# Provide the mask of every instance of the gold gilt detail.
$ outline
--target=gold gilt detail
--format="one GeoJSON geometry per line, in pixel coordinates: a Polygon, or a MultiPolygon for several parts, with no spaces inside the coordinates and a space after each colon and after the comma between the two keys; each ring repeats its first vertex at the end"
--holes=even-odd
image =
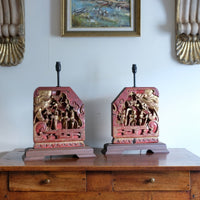
{"type": "Polygon", "coordinates": [[[25,49],[25,43],[23,38],[6,38],[2,39],[1,37],[0,42],[0,64],[3,66],[14,66],[18,64],[22,61],[25,49]]]}
{"type": "Polygon", "coordinates": [[[184,64],[199,64],[200,62],[200,40],[199,36],[200,32],[200,0],[176,0],[176,54],[179,61],[184,64]]]}
{"type": "Polygon", "coordinates": [[[150,89],[146,89],[143,94],[137,94],[133,92],[132,91],[129,95],[129,100],[126,100],[123,107],[123,110],[119,113],[118,118],[118,122],[120,125],[129,126],[141,126],[146,124],[147,122],[152,121],[156,121],[157,124],[158,122],[158,97],[154,95],[154,91],[150,89]]]}
{"type": "Polygon", "coordinates": [[[200,62],[200,41],[198,37],[197,36],[193,36],[189,35],[189,36],[185,34],[182,34],[178,36],[176,42],[176,47],[177,57],[180,62],[184,64],[199,64],[200,62]]]}
{"type": "Polygon", "coordinates": [[[14,66],[20,63],[21,63],[22,60],[24,56],[25,46],[25,42],[24,11],[24,0],[0,0],[0,65],[3,66],[14,66]]]}

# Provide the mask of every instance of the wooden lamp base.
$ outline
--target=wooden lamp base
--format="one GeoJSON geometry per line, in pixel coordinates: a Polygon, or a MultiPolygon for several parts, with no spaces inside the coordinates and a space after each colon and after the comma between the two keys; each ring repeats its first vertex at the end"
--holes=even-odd
{"type": "Polygon", "coordinates": [[[151,152],[154,153],[169,153],[168,148],[167,150],[166,144],[162,143],[158,142],[160,143],[154,143],[136,144],[114,144],[108,143],[104,145],[104,150],[103,148],[102,153],[107,155],[122,154],[142,154],[143,152],[147,153],[151,152]]]}
{"type": "Polygon", "coordinates": [[[70,147],[64,148],[46,149],[37,149],[31,148],[26,150],[25,153],[24,157],[24,161],[30,161],[41,160],[45,160],[45,157],[54,156],[74,156],[74,155],[80,158],[96,157],[96,154],[95,156],[93,148],[88,146],[84,146],[86,147],[70,147]]]}

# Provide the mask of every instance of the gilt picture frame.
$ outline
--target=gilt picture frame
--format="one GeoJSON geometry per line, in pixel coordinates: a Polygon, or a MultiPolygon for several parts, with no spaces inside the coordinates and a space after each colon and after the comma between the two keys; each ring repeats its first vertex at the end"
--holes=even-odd
{"type": "Polygon", "coordinates": [[[135,37],[140,36],[140,8],[141,0],[61,0],[61,36],[70,37],[109,36],[130,36],[135,37]]]}

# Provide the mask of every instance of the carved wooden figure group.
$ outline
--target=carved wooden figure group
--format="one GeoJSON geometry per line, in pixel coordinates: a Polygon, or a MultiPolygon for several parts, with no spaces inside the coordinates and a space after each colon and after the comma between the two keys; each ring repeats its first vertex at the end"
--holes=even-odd
{"type": "Polygon", "coordinates": [[[114,101],[112,105],[112,127],[113,143],[120,144],[146,143],[158,143],[159,128],[158,105],[158,100],[159,94],[157,89],[155,88],[128,87],[123,90],[120,94],[114,101]]]}
{"type": "Polygon", "coordinates": [[[85,138],[85,120],[84,105],[82,102],[70,87],[40,87],[35,90],[34,96],[34,117],[33,121],[34,127],[34,148],[51,148],[72,147],[76,147],[85,146],[84,142],[85,138]]]}

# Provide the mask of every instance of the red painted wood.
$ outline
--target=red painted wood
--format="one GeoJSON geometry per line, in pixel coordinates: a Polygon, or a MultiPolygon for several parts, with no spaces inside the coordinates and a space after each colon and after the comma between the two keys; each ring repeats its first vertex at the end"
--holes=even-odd
{"type": "Polygon", "coordinates": [[[159,123],[158,125],[159,120],[157,110],[158,112],[158,100],[159,94],[157,89],[152,87],[142,87],[144,88],[136,87],[128,87],[123,89],[123,90],[113,102],[112,105],[112,129],[113,143],[120,144],[146,143],[158,143],[159,127],[159,123]]]}
{"type": "Polygon", "coordinates": [[[35,90],[34,95],[34,117],[33,121],[34,127],[34,148],[52,148],[75,147],[83,147],[85,138],[85,117],[84,104],[70,87],[40,87],[35,90]]]}

